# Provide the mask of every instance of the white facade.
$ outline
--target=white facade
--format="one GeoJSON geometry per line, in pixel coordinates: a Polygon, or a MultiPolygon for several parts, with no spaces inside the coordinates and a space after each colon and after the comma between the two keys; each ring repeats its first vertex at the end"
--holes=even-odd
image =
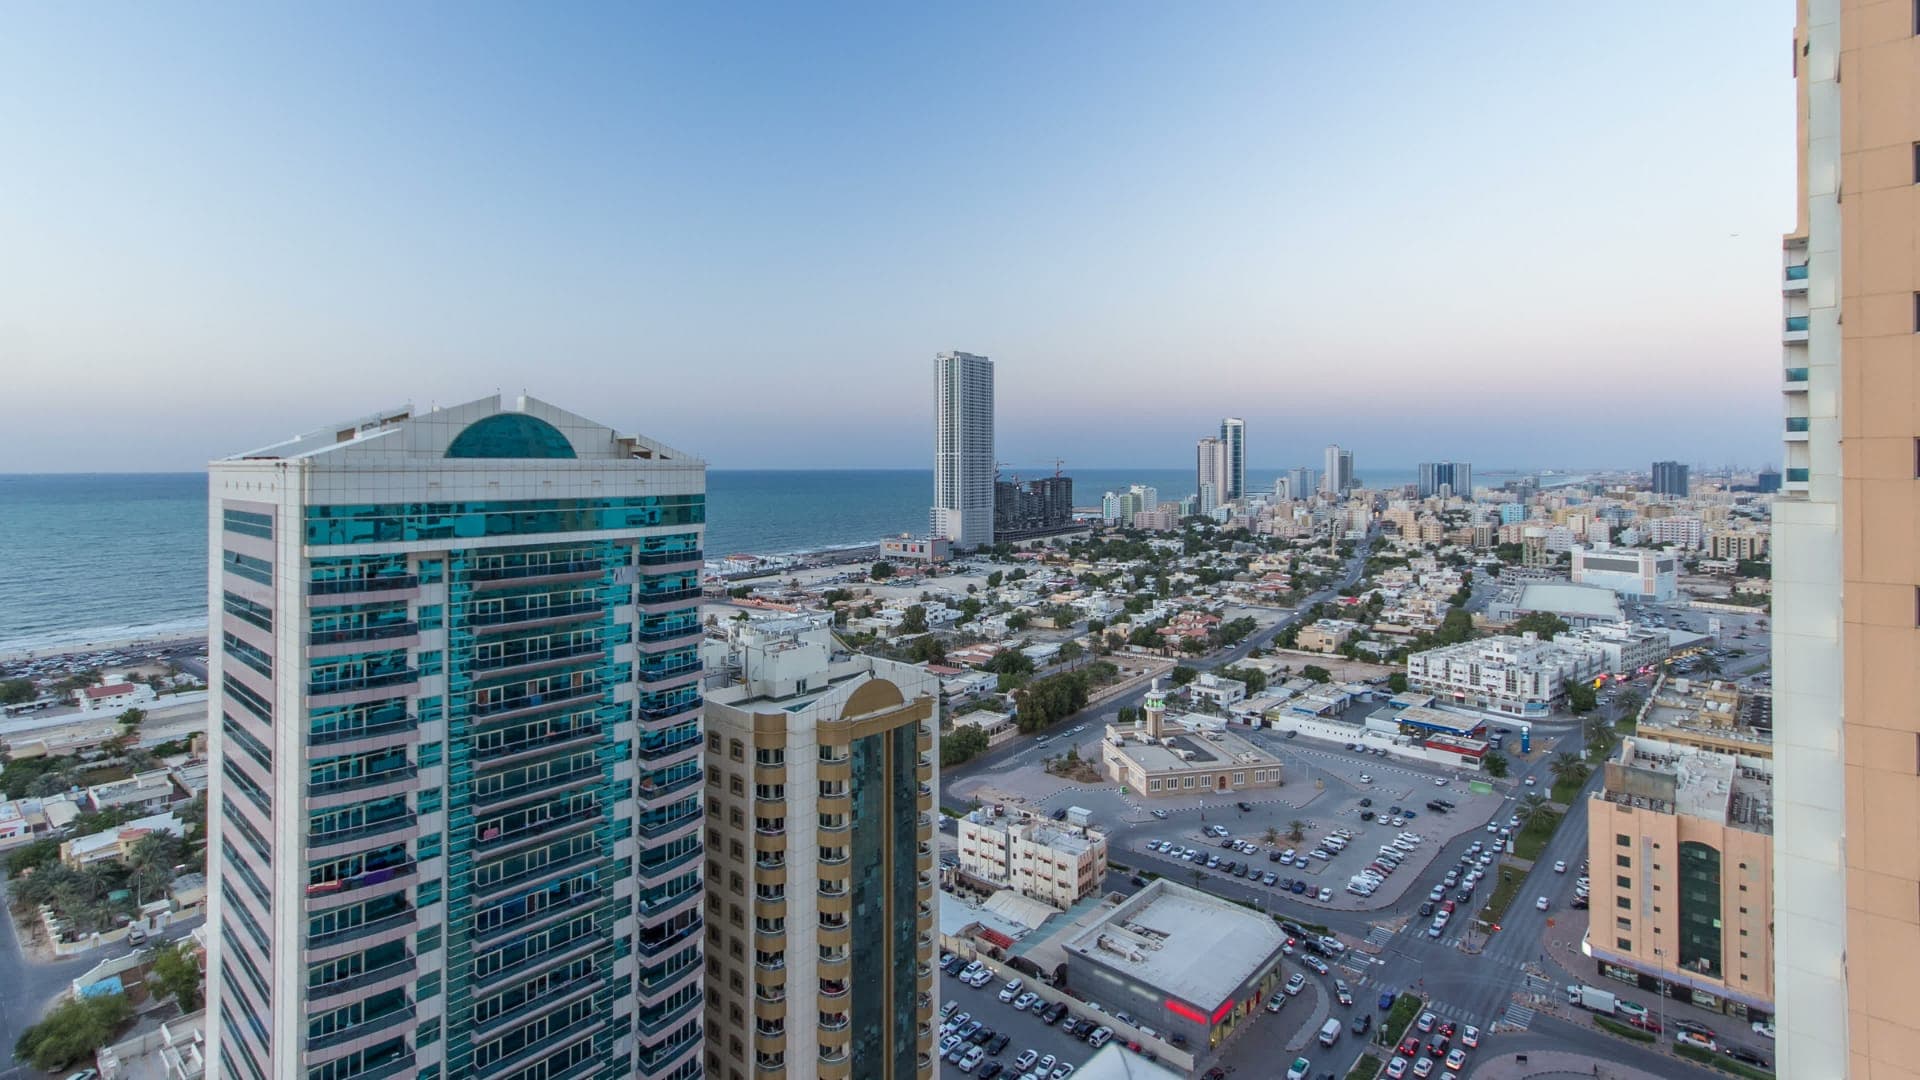
{"type": "Polygon", "coordinates": [[[1003,884],[1028,897],[1037,899],[1063,910],[1100,888],[1107,871],[1107,843],[1104,836],[1096,831],[1032,821],[1012,822],[981,809],[960,820],[956,847],[962,869],[981,878],[1003,884]]]}
{"type": "Polygon", "coordinates": [[[1196,490],[1200,492],[1201,504],[1200,513],[1207,514],[1216,505],[1230,500],[1226,448],[1222,440],[1212,436],[1199,439],[1196,448],[1196,490]]]}
{"type": "Polygon", "coordinates": [[[1242,499],[1248,494],[1245,481],[1246,463],[1245,424],[1243,418],[1229,417],[1221,420],[1219,441],[1221,458],[1221,479],[1222,503],[1242,499]]]}
{"type": "Polygon", "coordinates": [[[1574,583],[1601,586],[1629,599],[1660,601],[1670,600],[1675,596],[1678,558],[1670,552],[1617,548],[1597,550],[1576,546],[1572,548],[1571,579],[1574,583]]]}
{"type": "Polygon", "coordinates": [[[930,523],[932,532],[966,549],[993,545],[994,538],[995,427],[994,370],[991,359],[962,352],[940,353],[935,360],[936,402],[935,491],[930,523]]]}
{"type": "Polygon", "coordinates": [[[1325,448],[1323,460],[1323,469],[1320,481],[1320,491],[1340,495],[1353,487],[1353,455],[1351,451],[1342,449],[1337,445],[1330,445],[1325,448]]]}
{"type": "Polygon", "coordinates": [[[1409,655],[1407,671],[1410,686],[1464,704],[1508,715],[1536,717],[1546,715],[1565,694],[1564,685],[1570,680],[1590,680],[1605,670],[1607,658],[1601,649],[1587,645],[1540,641],[1532,632],[1517,637],[1503,636],[1460,643],[1409,655]]]}
{"type": "Polygon", "coordinates": [[[1805,0],[1806,47],[1799,62],[1806,77],[1805,154],[1806,237],[1787,239],[1783,253],[1783,303],[1786,317],[1805,314],[1808,330],[1786,332],[1781,366],[1807,378],[1783,381],[1785,414],[1807,417],[1807,431],[1785,434],[1783,488],[1772,504],[1775,788],[1774,895],[1778,1075],[1819,1080],[1848,1075],[1850,1022],[1846,961],[1848,913],[1845,800],[1849,793],[1843,745],[1843,574],[1840,418],[1842,363],[1840,316],[1842,249],[1840,192],[1841,20],[1839,0],[1805,0]],[[1806,277],[1789,280],[1785,268],[1802,266],[1806,277]]]}
{"type": "Polygon", "coordinates": [[[1702,546],[1705,536],[1704,526],[1700,519],[1692,517],[1672,516],[1649,520],[1646,534],[1654,543],[1676,546],[1687,549],[1697,549],[1702,546]]]}

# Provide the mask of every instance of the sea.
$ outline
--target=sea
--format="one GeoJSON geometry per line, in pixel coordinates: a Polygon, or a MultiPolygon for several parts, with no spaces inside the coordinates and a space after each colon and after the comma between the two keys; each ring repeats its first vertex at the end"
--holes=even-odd
{"type": "MultiPolygon", "coordinates": [[[[180,636],[203,631],[207,624],[207,480],[201,473],[0,475],[0,653],[76,647],[107,640],[180,636]]],[[[932,489],[932,470],[731,470],[713,469],[708,474],[706,551],[713,557],[737,553],[768,555],[868,545],[889,534],[925,532],[932,489]]],[[[1191,469],[1071,469],[1076,506],[1097,507],[1103,492],[1141,484],[1154,487],[1163,501],[1193,495],[1196,479],[1191,469]]],[[[1361,475],[1371,487],[1413,483],[1414,470],[1399,468],[1361,475]]],[[[1283,470],[1248,470],[1252,490],[1270,490],[1283,470]]],[[[1029,479],[1052,475],[1050,468],[1005,468],[1002,476],[1029,479]]]]}

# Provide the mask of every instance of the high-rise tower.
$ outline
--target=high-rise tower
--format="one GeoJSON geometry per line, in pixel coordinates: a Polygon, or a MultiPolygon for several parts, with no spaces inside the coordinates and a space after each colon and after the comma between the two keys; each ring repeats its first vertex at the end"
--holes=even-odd
{"type": "Polygon", "coordinates": [[[1203,491],[1210,487],[1214,503],[1227,501],[1226,461],[1221,440],[1212,436],[1199,438],[1196,448],[1196,491],[1203,491]]]}
{"type": "Polygon", "coordinates": [[[493,398],[420,414],[396,408],[210,465],[212,760],[210,806],[209,1074],[232,1080],[485,1076],[502,1080],[699,1076],[702,990],[700,665],[697,653],[705,468],[702,461],[524,397],[508,404],[493,398]]]}
{"type": "Polygon", "coordinates": [[[931,518],[931,532],[965,548],[990,547],[994,542],[995,425],[994,402],[994,369],[991,359],[962,352],[939,353],[935,361],[936,403],[935,494],[931,518]]]}
{"type": "Polygon", "coordinates": [[[717,839],[707,850],[714,974],[709,980],[707,1057],[710,1077],[913,1079],[934,1076],[934,799],[939,683],[924,667],[846,652],[825,615],[730,623],[727,640],[707,643],[707,796],[718,809],[707,826],[717,839]]]}
{"type": "Polygon", "coordinates": [[[1443,488],[1449,489],[1454,496],[1470,498],[1472,493],[1471,467],[1468,462],[1420,462],[1418,469],[1417,496],[1424,499],[1440,494],[1443,488]]]}
{"type": "Polygon", "coordinates": [[[1245,423],[1241,418],[1229,417],[1221,421],[1219,439],[1222,467],[1222,502],[1243,499],[1247,493],[1245,478],[1245,423]]]}
{"type": "Polygon", "coordinates": [[[1353,455],[1351,451],[1343,449],[1336,444],[1327,446],[1324,453],[1324,470],[1320,482],[1322,491],[1333,494],[1344,494],[1353,488],[1353,455]]]}
{"type": "Polygon", "coordinates": [[[1909,241],[1920,205],[1912,103],[1920,92],[1920,43],[1910,6],[1851,0],[1801,0],[1792,56],[1797,83],[1798,223],[1782,247],[1784,484],[1773,504],[1774,737],[1777,751],[1774,913],[1779,1075],[1815,1079],[1912,1075],[1920,1024],[1909,1004],[1912,973],[1920,967],[1920,867],[1910,827],[1920,809],[1920,620],[1920,463],[1920,399],[1912,392],[1920,318],[1920,256],[1909,241]]]}

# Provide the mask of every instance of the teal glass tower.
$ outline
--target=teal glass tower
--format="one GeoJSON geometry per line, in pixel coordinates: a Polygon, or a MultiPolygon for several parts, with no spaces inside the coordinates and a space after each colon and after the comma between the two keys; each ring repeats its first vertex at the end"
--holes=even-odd
{"type": "Polygon", "coordinates": [[[420,412],[399,408],[213,463],[210,469],[212,741],[208,1043],[210,1073],[231,1080],[694,1078],[702,1073],[700,594],[705,464],[680,452],[523,397],[420,412]]]}

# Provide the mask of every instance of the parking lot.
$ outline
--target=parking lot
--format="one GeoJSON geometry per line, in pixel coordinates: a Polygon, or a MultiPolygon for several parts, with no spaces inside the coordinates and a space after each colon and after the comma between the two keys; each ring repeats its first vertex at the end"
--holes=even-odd
{"type": "MultiPolygon", "coordinates": [[[[964,1013],[1010,1038],[1000,1054],[986,1057],[970,1076],[991,1080],[996,1072],[991,1066],[999,1064],[1002,1078],[1020,1076],[1013,1064],[1024,1051],[1031,1050],[1038,1055],[1053,1055],[1057,1062],[1080,1066],[1096,1051],[1084,1041],[1071,1037],[1066,1030],[1068,1020],[1053,1026],[1047,1026],[1035,1012],[1018,1011],[998,999],[1005,981],[989,981],[977,989],[967,985],[954,976],[942,973],[939,994],[942,1001],[955,1003],[952,1017],[964,1013]]],[[[967,1075],[950,1061],[942,1060],[942,1076],[957,1077],[967,1075]]]]}

